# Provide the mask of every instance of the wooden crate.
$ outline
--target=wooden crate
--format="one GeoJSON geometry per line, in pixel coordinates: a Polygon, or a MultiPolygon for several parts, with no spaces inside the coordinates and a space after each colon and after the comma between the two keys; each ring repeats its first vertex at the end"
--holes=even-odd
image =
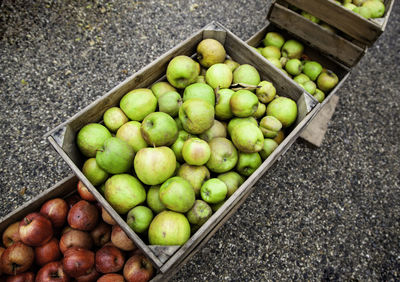
{"type": "Polygon", "coordinates": [[[127,79],[90,105],[48,133],[47,138],[54,148],[72,169],[77,176],[87,187],[127,234],[153,263],[159,271],[159,275],[154,278],[155,281],[164,281],[169,277],[196,251],[198,247],[209,239],[222,223],[226,221],[250,193],[257,180],[277,161],[280,156],[286,152],[318,111],[320,106],[312,96],[300,88],[277,69],[264,60],[259,58],[248,45],[220,24],[213,22],[197,32],[150,64],[127,79]],[[296,124],[281,144],[224,204],[212,216],[183,246],[156,246],[148,245],[145,238],[139,236],[129,228],[125,221],[109,204],[83,174],[81,170],[84,159],[76,145],[75,140],[77,132],[86,124],[92,122],[101,122],[103,114],[108,108],[118,105],[123,95],[135,88],[150,87],[154,82],[164,79],[167,66],[170,60],[177,55],[186,55],[191,56],[195,55],[197,43],[206,38],[213,38],[221,42],[224,46],[228,55],[234,60],[242,64],[247,63],[256,67],[259,71],[261,78],[272,82],[275,86],[279,95],[290,97],[297,102],[299,112],[296,124]]]}
{"type": "Polygon", "coordinates": [[[284,0],[287,2],[315,16],[325,22],[341,31],[357,41],[367,46],[371,46],[375,42],[385,29],[386,25],[394,3],[394,0],[384,0],[385,8],[385,13],[383,18],[375,19],[367,19],[347,9],[331,0],[284,0]]]}

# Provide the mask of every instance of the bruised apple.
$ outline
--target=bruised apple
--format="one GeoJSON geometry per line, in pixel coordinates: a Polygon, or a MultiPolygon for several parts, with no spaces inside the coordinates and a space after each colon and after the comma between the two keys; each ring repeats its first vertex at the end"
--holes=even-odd
{"type": "Polygon", "coordinates": [[[43,266],[38,272],[36,276],[36,281],[47,282],[66,282],[70,281],[68,276],[65,272],[61,261],[54,261],[56,262],[51,262],[43,266]]]}
{"type": "Polygon", "coordinates": [[[5,250],[1,256],[1,263],[0,267],[5,274],[13,275],[25,272],[27,270],[30,268],[34,261],[34,252],[33,248],[27,245],[22,242],[16,242],[5,250]]]}
{"type": "Polygon", "coordinates": [[[70,276],[75,278],[89,273],[94,266],[95,257],[92,251],[86,249],[73,247],[69,249],[64,253],[63,264],[64,271],[70,276]]]}
{"type": "Polygon", "coordinates": [[[89,231],[93,229],[97,225],[99,217],[99,212],[96,206],[84,200],[82,200],[77,203],[69,210],[67,218],[69,224],[72,228],[84,231],[89,231]]]}
{"type": "Polygon", "coordinates": [[[67,202],[63,199],[59,198],[55,198],[47,201],[43,204],[39,212],[47,216],[50,220],[51,221],[54,228],[59,228],[63,226],[65,224],[69,208],[67,202]]]}

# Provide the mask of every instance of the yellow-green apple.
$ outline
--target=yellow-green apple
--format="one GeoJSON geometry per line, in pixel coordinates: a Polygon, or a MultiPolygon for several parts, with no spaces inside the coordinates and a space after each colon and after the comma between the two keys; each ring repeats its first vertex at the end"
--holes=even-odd
{"type": "Polygon", "coordinates": [[[305,11],[303,11],[302,10],[301,15],[314,23],[318,24],[320,21],[320,19],[316,17],[305,11]]]}
{"type": "Polygon", "coordinates": [[[128,118],[124,113],[119,107],[111,107],[104,112],[103,116],[103,120],[106,127],[112,132],[116,132],[121,126],[127,122],[128,122],[128,118]]]}
{"type": "Polygon", "coordinates": [[[212,65],[207,71],[205,77],[207,84],[211,86],[213,89],[220,88],[229,88],[232,82],[233,77],[231,69],[229,66],[223,63],[219,63],[212,65]]]}
{"type": "Polygon", "coordinates": [[[280,49],[283,45],[285,41],[284,37],[280,34],[276,32],[268,32],[265,36],[263,40],[264,47],[265,46],[274,46],[280,49]]]}
{"type": "Polygon", "coordinates": [[[227,135],[227,130],[225,126],[220,121],[216,120],[214,120],[213,125],[207,130],[199,135],[199,137],[207,142],[216,137],[226,137],[227,135]]]}
{"type": "Polygon", "coordinates": [[[177,175],[185,179],[191,184],[196,196],[197,197],[200,193],[200,189],[203,183],[210,178],[210,173],[206,166],[195,166],[184,163],[179,169],[177,175]]]}
{"type": "Polygon", "coordinates": [[[307,81],[302,84],[299,85],[306,90],[306,91],[312,95],[314,95],[315,91],[316,91],[316,87],[317,87],[314,81],[308,80],[310,81],[307,81]]]}
{"type": "Polygon", "coordinates": [[[182,89],[193,83],[196,79],[199,74],[199,68],[198,63],[191,58],[184,55],[180,55],[173,58],[169,63],[167,67],[166,76],[169,83],[175,88],[182,89]]]}
{"type": "Polygon", "coordinates": [[[175,171],[176,167],[176,158],[174,153],[169,147],[161,146],[163,147],[149,148],[144,148],[139,151],[136,155],[134,161],[134,166],[135,172],[137,176],[144,184],[149,185],[156,185],[162,183],[173,175],[175,171]]]}
{"type": "Polygon", "coordinates": [[[231,136],[232,141],[235,146],[239,151],[248,153],[252,153],[257,152],[261,150],[264,139],[263,134],[259,127],[249,122],[241,122],[233,128],[231,136]]]}
{"type": "Polygon", "coordinates": [[[148,228],[153,218],[153,213],[151,209],[149,207],[145,206],[136,206],[128,212],[127,217],[127,223],[131,228],[134,231],[138,233],[142,233],[146,231],[148,228]]]}
{"type": "Polygon", "coordinates": [[[232,72],[240,65],[239,63],[231,59],[226,59],[224,62],[224,64],[228,65],[232,72]]]}
{"type": "Polygon", "coordinates": [[[232,96],[235,92],[233,90],[229,89],[219,89],[216,94],[215,116],[218,119],[223,120],[227,120],[233,117],[233,114],[230,107],[230,100],[232,96]]]}
{"type": "Polygon", "coordinates": [[[317,88],[315,91],[315,93],[313,95],[316,100],[317,98],[317,100],[320,104],[325,98],[325,93],[319,89],[317,88]]]}
{"type": "Polygon", "coordinates": [[[236,149],[232,142],[228,138],[218,137],[211,140],[209,144],[211,151],[211,155],[209,160],[206,164],[207,168],[213,172],[220,173],[226,172],[232,169],[236,165],[238,158],[238,154],[236,149]]]}
{"type": "Polygon", "coordinates": [[[243,64],[238,67],[238,69],[237,67],[233,73],[233,83],[236,84],[238,83],[252,85],[258,85],[260,82],[260,77],[259,73],[255,67],[251,65],[247,64],[243,64]]]}
{"type": "Polygon", "coordinates": [[[162,184],[159,191],[160,200],[170,210],[183,213],[188,211],[193,205],[195,200],[195,193],[190,183],[186,179],[176,176],[169,179],[162,184]]]}
{"type": "Polygon", "coordinates": [[[299,41],[292,39],[288,40],[283,44],[281,51],[282,52],[282,56],[292,59],[300,59],[300,58],[303,53],[304,47],[299,41]]]}
{"type": "Polygon", "coordinates": [[[19,232],[20,240],[25,244],[31,246],[39,246],[44,244],[51,240],[53,233],[53,227],[50,219],[45,215],[37,212],[33,212],[28,214],[20,221],[19,226],[19,232]]]}
{"type": "Polygon", "coordinates": [[[34,252],[33,248],[27,245],[20,241],[19,241],[6,248],[2,253],[0,263],[0,267],[3,273],[10,275],[15,275],[27,271],[32,265],[34,261],[34,252]]]}
{"type": "Polygon", "coordinates": [[[135,153],[132,147],[126,142],[116,137],[111,137],[106,139],[102,147],[97,150],[96,157],[96,161],[99,166],[105,171],[111,174],[117,174],[124,173],[130,171],[135,153]]]}
{"type": "Polygon", "coordinates": [[[318,76],[317,80],[317,84],[319,89],[325,92],[327,92],[334,88],[338,83],[339,80],[336,74],[333,72],[329,70],[325,70],[318,76]]]}
{"type": "Polygon", "coordinates": [[[318,77],[322,71],[322,65],[315,61],[306,61],[303,66],[303,73],[307,75],[312,81],[315,81],[318,77]]]}
{"type": "Polygon", "coordinates": [[[293,78],[293,80],[299,84],[302,84],[310,80],[310,79],[306,74],[302,73],[298,75],[293,78]]]}
{"type": "Polygon", "coordinates": [[[119,128],[116,134],[116,137],[128,143],[133,149],[135,153],[139,151],[141,149],[147,147],[147,144],[142,135],[140,130],[141,126],[141,123],[137,121],[129,121],[123,125],[119,128]]]}
{"type": "Polygon", "coordinates": [[[158,98],[158,103],[159,111],[162,112],[169,114],[171,117],[175,117],[178,115],[179,109],[182,104],[182,98],[180,94],[178,92],[174,91],[170,91],[163,94],[158,98]]]}
{"type": "Polygon", "coordinates": [[[278,144],[274,139],[266,138],[265,137],[263,147],[261,151],[260,150],[260,155],[263,160],[265,160],[278,146],[278,144]]]}
{"type": "Polygon", "coordinates": [[[99,212],[97,206],[85,200],[81,200],[72,206],[68,213],[67,219],[68,223],[72,228],[84,231],[89,231],[95,228],[98,222],[99,218],[99,212]]]}
{"type": "Polygon", "coordinates": [[[196,200],[193,206],[186,214],[188,221],[192,224],[199,226],[203,225],[211,216],[212,214],[212,210],[208,203],[202,200],[196,200]]]}
{"type": "Polygon", "coordinates": [[[240,118],[234,118],[229,121],[227,128],[227,130],[230,136],[232,135],[232,132],[235,127],[240,123],[245,122],[249,122],[257,126],[258,126],[257,120],[254,117],[250,116],[252,117],[240,118]]]}
{"type": "Polygon", "coordinates": [[[182,245],[187,242],[190,237],[191,231],[190,224],[185,216],[181,213],[176,212],[172,211],[163,211],[155,216],[149,227],[148,232],[148,237],[150,245],[182,245]]]}
{"type": "Polygon", "coordinates": [[[109,130],[104,126],[100,124],[96,123],[89,123],[81,128],[78,132],[76,142],[77,140],[77,145],[81,152],[84,156],[89,158],[91,157],[95,157],[97,150],[103,146],[105,140],[112,136],[109,130]]]}
{"type": "Polygon", "coordinates": [[[179,117],[180,116],[174,118],[174,119],[177,125],[178,129],[179,130],[183,130],[182,122],[180,121],[179,117]]]}
{"type": "Polygon", "coordinates": [[[217,178],[224,182],[227,187],[227,198],[231,196],[244,182],[245,180],[243,176],[234,171],[230,171],[219,175],[218,176],[217,178]]]}
{"type": "Polygon", "coordinates": [[[120,101],[120,107],[122,110],[130,120],[138,121],[142,121],[147,115],[156,110],[157,106],[157,99],[153,93],[150,89],[142,88],[138,88],[140,89],[135,89],[131,91],[124,95],[120,101]]]}
{"type": "Polygon", "coordinates": [[[196,79],[195,83],[201,83],[206,84],[205,77],[205,75],[199,75],[196,79]]]}
{"type": "Polygon", "coordinates": [[[203,184],[200,191],[201,198],[206,202],[212,204],[218,203],[224,200],[227,194],[227,187],[225,183],[221,180],[217,178],[211,178],[203,183],[203,184]]]}
{"type": "Polygon", "coordinates": [[[282,69],[282,63],[280,59],[277,59],[273,57],[271,57],[267,59],[270,63],[282,71],[286,71],[282,69]]]}
{"type": "Polygon", "coordinates": [[[279,120],[284,128],[288,127],[294,123],[297,117],[297,107],[296,102],[289,98],[281,96],[276,98],[267,105],[267,107],[266,114],[269,116],[273,116],[279,120]]]}
{"type": "Polygon", "coordinates": [[[240,152],[239,155],[238,162],[236,166],[236,171],[237,171],[242,175],[246,176],[250,176],[262,163],[262,161],[261,156],[257,153],[246,153],[240,152]]]}
{"type": "Polygon", "coordinates": [[[182,149],[185,142],[187,140],[195,136],[183,130],[180,130],[178,133],[178,137],[176,140],[170,147],[173,151],[176,157],[176,159],[178,162],[182,162],[184,161],[182,155],[182,149]]]}
{"type": "Polygon", "coordinates": [[[88,158],[84,163],[82,168],[82,172],[85,176],[91,183],[94,187],[100,185],[105,182],[109,175],[109,174],[98,165],[96,161],[96,158],[88,158]]]}
{"type": "MultiPolygon", "coordinates": [[[[135,254],[127,260],[124,266],[123,271],[123,275],[127,282],[128,281],[139,281],[144,282],[151,281],[149,280],[153,277],[154,269],[149,259],[142,254],[135,254]]],[[[117,282],[120,280],[112,280],[112,282],[117,282]]]]}
{"type": "Polygon", "coordinates": [[[257,85],[261,87],[256,89],[256,94],[260,102],[264,103],[268,103],[274,99],[276,94],[276,90],[272,83],[268,81],[262,81],[257,85]]]}
{"type": "Polygon", "coordinates": [[[261,54],[266,58],[274,58],[279,59],[281,58],[281,54],[280,49],[275,46],[269,45],[271,46],[267,46],[261,49],[261,54]]]}
{"type": "Polygon", "coordinates": [[[385,10],[385,6],[383,2],[378,0],[368,0],[364,2],[363,2],[361,6],[370,10],[371,18],[380,18],[384,16],[385,10]]]}
{"type": "Polygon", "coordinates": [[[278,133],[282,128],[282,124],[278,119],[273,116],[266,116],[262,118],[259,124],[259,126],[265,138],[273,138],[278,135],[278,133]]]}
{"type": "Polygon", "coordinates": [[[149,207],[150,207],[153,212],[157,214],[166,209],[165,205],[161,202],[159,195],[160,185],[152,185],[147,192],[147,195],[146,202],[148,206],[149,207]]]}
{"type": "Polygon", "coordinates": [[[276,142],[277,142],[278,145],[283,141],[285,137],[285,133],[283,129],[277,133],[279,134],[274,138],[272,139],[276,142]]]}
{"type": "Polygon", "coordinates": [[[295,58],[296,59],[290,59],[285,65],[285,70],[290,74],[295,76],[299,75],[302,71],[303,66],[300,60],[295,58]]]}
{"type": "Polygon", "coordinates": [[[169,114],[162,112],[153,112],[148,115],[143,121],[141,125],[141,132],[143,137],[146,141],[148,145],[155,146],[169,146],[174,143],[178,136],[178,129],[176,124],[173,118],[169,114]]]}
{"type": "Polygon", "coordinates": [[[184,102],[192,98],[198,98],[210,103],[214,108],[215,104],[215,97],[214,90],[210,85],[202,83],[195,83],[186,87],[183,93],[183,102],[184,102]]]}
{"type": "Polygon", "coordinates": [[[116,212],[120,214],[124,214],[137,205],[138,205],[145,201],[146,197],[146,192],[142,184],[138,179],[133,176],[129,174],[118,174],[114,175],[107,180],[105,186],[105,198],[116,211],[116,212]]]}
{"type": "Polygon", "coordinates": [[[196,165],[200,166],[205,164],[209,159],[211,154],[211,151],[209,146],[207,142],[199,138],[191,138],[186,141],[185,142],[182,148],[182,156],[186,163],[190,165],[196,165]]]}
{"type": "Polygon", "coordinates": [[[236,91],[232,96],[230,100],[230,107],[233,114],[238,117],[248,117],[254,115],[258,108],[258,104],[259,102],[257,96],[252,92],[248,90],[241,89],[241,90],[236,91]]]}
{"type": "Polygon", "coordinates": [[[193,98],[184,102],[181,107],[179,111],[179,118],[182,123],[183,128],[188,132],[194,134],[201,134],[212,126],[214,119],[214,107],[209,103],[201,99],[197,98],[193,98]]]}
{"type": "Polygon", "coordinates": [[[253,114],[253,117],[257,119],[258,119],[262,118],[265,114],[266,110],[266,105],[263,103],[259,102],[258,105],[257,111],[253,114]]]}
{"type": "Polygon", "coordinates": [[[202,40],[197,46],[197,58],[200,64],[204,67],[208,68],[215,64],[219,63],[223,63],[225,61],[226,53],[224,46],[218,41],[214,39],[210,38],[209,38],[202,40]]]}
{"type": "Polygon", "coordinates": [[[172,85],[165,81],[155,82],[151,87],[151,90],[157,99],[163,94],[172,91],[176,91],[176,87],[175,89],[172,85]]]}

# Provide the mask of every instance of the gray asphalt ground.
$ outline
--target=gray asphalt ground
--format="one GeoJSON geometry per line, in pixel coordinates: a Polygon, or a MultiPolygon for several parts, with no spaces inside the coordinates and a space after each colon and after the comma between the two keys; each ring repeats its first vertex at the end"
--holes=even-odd
{"type": "MultiPolygon", "coordinates": [[[[400,132],[398,123],[400,119],[400,40],[400,6],[395,2],[386,30],[352,71],[349,78],[338,92],[340,100],[321,148],[315,148],[300,140],[258,181],[255,190],[231,218],[191,260],[180,269],[172,281],[254,281],[277,280],[400,280],[400,132]]],[[[72,172],[44,139],[43,135],[101,96],[120,82],[146,65],[211,21],[218,21],[241,38],[245,40],[264,26],[271,1],[106,1],[20,1],[2,0],[0,4],[0,55],[0,191],[1,195],[0,216],[4,216],[25,202],[68,175],[72,172]]]]}

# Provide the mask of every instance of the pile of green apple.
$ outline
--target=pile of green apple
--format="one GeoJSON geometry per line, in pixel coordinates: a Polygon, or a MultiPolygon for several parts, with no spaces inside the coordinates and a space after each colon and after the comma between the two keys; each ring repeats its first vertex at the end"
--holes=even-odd
{"type": "Polygon", "coordinates": [[[280,33],[271,31],[266,34],[261,46],[255,49],[275,66],[282,70],[284,73],[290,77],[320,102],[324,100],[327,93],[333,89],[337,84],[339,80],[336,74],[332,71],[322,67],[320,63],[316,61],[310,60],[308,56],[304,53],[304,47],[302,43],[294,39],[290,39],[286,40],[280,33]]]}
{"type": "Polygon", "coordinates": [[[272,82],[262,81],[256,68],[248,64],[240,64],[228,58],[223,45],[214,39],[204,39],[197,46],[197,59],[182,55],[171,58],[166,71],[166,81],[158,81],[149,88],[133,89],[121,98],[119,106],[107,109],[103,116],[103,123],[90,123],[81,128],[76,137],[77,146],[86,158],[81,171],[93,185],[97,187],[117,213],[124,217],[131,228],[152,245],[182,245],[222,205],[277,147],[285,135],[284,131],[294,123],[297,117],[297,104],[292,99],[276,95],[276,90],[272,82]]]}

